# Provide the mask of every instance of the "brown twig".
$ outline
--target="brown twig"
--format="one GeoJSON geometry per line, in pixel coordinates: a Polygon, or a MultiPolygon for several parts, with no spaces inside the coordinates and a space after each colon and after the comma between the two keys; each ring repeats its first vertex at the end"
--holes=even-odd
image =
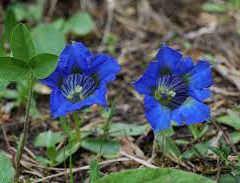
{"type": "Polygon", "coordinates": [[[231,144],[230,138],[227,132],[223,130],[221,125],[213,120],[213,119],[210,120],[218,130],[223,132],[223,136],[227,144],[229,145],[233,152],[237,154],[238,152],[237,148],[232,142],[231,144]]]}

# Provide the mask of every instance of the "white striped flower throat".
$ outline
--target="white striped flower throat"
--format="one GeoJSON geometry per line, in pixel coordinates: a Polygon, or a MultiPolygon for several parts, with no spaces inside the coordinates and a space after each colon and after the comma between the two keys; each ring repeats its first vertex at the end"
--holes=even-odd
{"type": "Polygon", "coordinates": [[[63,81],[61,87],[61,91],[64,96],[69,100],[75,103],[78,102],[79,102],[84,99],[93,94],[96,89],[96,85],[94,80],[89,76],[84,74],[72,74],[63,79],[63,81]]]}

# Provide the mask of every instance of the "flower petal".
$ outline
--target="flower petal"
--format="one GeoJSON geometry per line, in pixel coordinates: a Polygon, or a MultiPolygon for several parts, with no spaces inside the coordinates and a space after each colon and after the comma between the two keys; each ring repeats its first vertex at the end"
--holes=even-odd
{"type": "Polygon", "coordinates": [[[176,122],[180,124],[182,122],[180,121],[185,121],[187,125],[189,125],[201,122],[207,121],[210,117],[210,110],[209,106],[191,97],[190,97],[186,99],[186,100],[181,106],[172,113],[172,119],[176,122]]]}
{"type": "Polygon", "coordinates": [[[96,79],[102,83],[99,84],[106,83],[109,81],[115,80],[116,76],[117,73],[120,72],[120,65],[118,64],[116,59],[108,55],[102,54],[99,54],[95,55],[87,72],[90,74],[94,74],[95,77],[96,75],[96,79]]]}
{"type": "Polygon", "coordinates": [[[134,83],[135,90],[137,90],[139,94],[142,94],[151,95],[153,91],[152,91],[156,85],[157,79],[159,74],[159,70],[158,63],[156,62],[150,62],[149,66],[148,67],[142,76],[136,81],[134,83]]]}
{"type": "Polygon", "coordinates": [[[189,86],[190,90],[206,88],[210,87],[213,83],[213,81],[211,71],[211,65],[206,61],[198,61],[198,63],[196,65],[187,75],[189,75],[189,86]]]}
{"type": "Polygon", "coordinates": [[[63,79],[63,75],[59,70],[57,67],[55,70],[51,75],[44,79],[40,80],[41,82],[45,84],[49,87],[53,89],[53,90],[58,89],[58,86],[62,79],[63,79]]]}
{"type": "Polygon", "coordinates": [[[67,114],[69,107],[73,104],[65,98],[62,94],[60,90],[53,90],[53,91],[50,96],[50,107],[51,115],[54,119],[55,118],[63,116],[67,116],[65,115],[67,114]]]}
{"type": "Polygon", "coordinates": [[[60,61],[59,59],[58,67],[65,75],[69,75],[74,69],[85,70],[87,70],[90,64],[93,54],[89,51],[87,47],[85,47],[82,43],[78,42],[74,42],[71,44],[66,46],[62,52],[60,56],[60,61]]]}
{"type": "Polygon", "coordinates": [[[189,96],[190,96],[200,101],[204,101],[206,99],[210,97],[210,90],[208,89],[203,88],[205,89],[193,90],[191,90],[188,92],[189,96]]]}
{"type": "Polygon", "coordinates": [[[144,99],[145,115],[150,124],[155,131],[157,131],[169,128],[170,126],[171,119],[170,118],[170,110],[166,107],[163,106],[157,102],[154,98],[150,96],[146,96],[144,99]]]}
{"type": "Polygon", "coordinates": [[[164,44],[160,49],[157,55],[158,62],[161,73],[165,71],[161,69],[166,69],[171,71],[172,72],[175,68],[178,63],[182,57],[182,54],[181,54],[175,50],[169,47],[164,44]]]}
{"type": "Polygon", "coordinates": [[[72,112],[76,110],[79,110],[85,107],[88,107],[95,104],[102,105],[103,107],[107,107],[106,98],[105,98],[107,91],[106,85],[102,85],[104,86],[101,86],[101,88],[98,88],[93,95],[83,100],[82,101],[72,105],[68,110],[68,112],[72,112]]]}
{"type": "Polygon", "coordinates": [[[189,71],[193,68],[194,68],[194,63],[192,59],[190,58],[192,57],[185,57],[187,58],[183,58],[177,62],[175,66],[172,71],[174,75],[175,74],[180,75],[187,73],[189,71]]]}

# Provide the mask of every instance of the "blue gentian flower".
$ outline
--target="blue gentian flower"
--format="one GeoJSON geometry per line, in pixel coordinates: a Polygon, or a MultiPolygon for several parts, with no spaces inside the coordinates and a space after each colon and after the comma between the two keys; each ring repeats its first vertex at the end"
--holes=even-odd
{"type": "Polygon", "coordinates": [[[94,104],[98,104],[106,107],[106,101],[105,96],[107,92],[107,83],[110,81],[115,79],[116,74],[120,71],[120,67],[117,62],[113,57],[103,54],[97,54],[95,55],[91,52],[81,43],[77,42],[73,42],[71,45],[67,45],[61,53],[58,65],[54,72],[50,76],[45,79],[41,81],[52,89],[52,92],[50,98],[50,108],[52,117],[54,118],[62,116],[66,116],[67,112],[72,112],[90,106],[94,104]]]}
{"type": "Polygon", "coordinates": [[[157,55],[158,62],[151,61],[145,72],[134,84],[135,89],[141,94],[145,95],[144,101],[145,115],[154,130],[157,131],[169,128],[172,120],[179,125],[183,125],[185,123],[189,125],[199,122],[207,121],[210,117],[210,107],[202,102],[210,96],[210,92],[209,87],[213,84],[210,65],[209,62],[199,60],[195,66],[190,57],[183,58],[182,54],[171,48],[163,45],[157,55]]]}

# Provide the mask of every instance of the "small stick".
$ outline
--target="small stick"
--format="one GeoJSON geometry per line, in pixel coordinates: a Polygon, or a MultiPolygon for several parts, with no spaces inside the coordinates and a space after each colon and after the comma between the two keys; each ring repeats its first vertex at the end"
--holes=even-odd
{"type": "Polygon", "coordinates": [[[223,132],[223,136],[226,142],[230,147],[235,154],[239,153],[238,152],[238,151],[235,145],[231,143],[229,136],[222,128],[220,124],[216,123],[215,121],[211,119],[210,121],[211,121],[218,130],[223,132]]]}

